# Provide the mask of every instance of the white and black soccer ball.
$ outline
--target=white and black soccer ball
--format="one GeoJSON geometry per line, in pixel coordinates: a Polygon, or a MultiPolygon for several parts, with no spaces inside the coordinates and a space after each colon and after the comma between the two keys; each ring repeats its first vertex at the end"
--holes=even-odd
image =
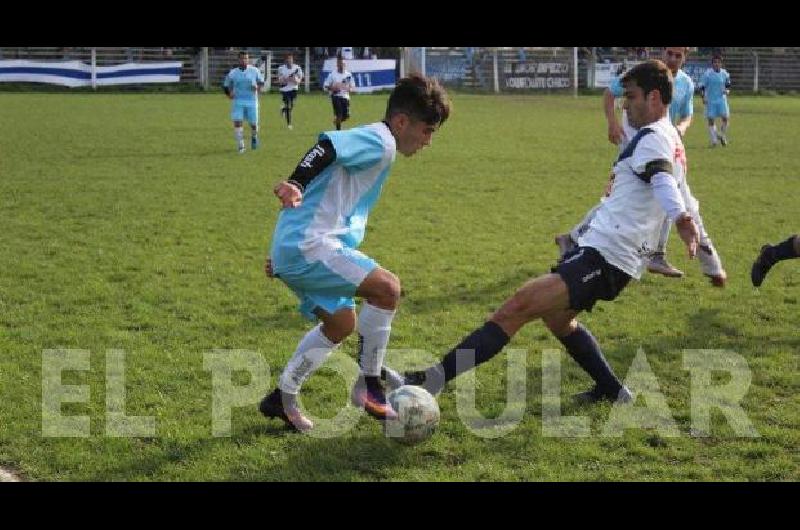
{"type": "Polygon", "coordinates": [[[406,385],[398,388],[388,394],[387,401],[398,414],[398,418],[385,421],[385,433],[387,437],[406,445],[414,445],[424,441],[431,437],[439,424],[440,412],[436,399],[422,387],[411,385],[406,385]]]}

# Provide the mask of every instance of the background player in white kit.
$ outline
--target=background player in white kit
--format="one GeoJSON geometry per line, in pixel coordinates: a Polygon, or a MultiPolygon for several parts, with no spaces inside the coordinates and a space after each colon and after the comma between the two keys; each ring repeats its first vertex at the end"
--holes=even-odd
{"type": "Polygon", "coordinates": [[[277,72],[278,80],[281,85],[280,90],[283,102],[281,112],[284,116],[287,122],[287,126],[290,130],[293,128],[291,115],[298,92],[299,86],[303,79],[304,75],[301,67],[294,63],[294,57],[292,53],[288,53],[285,59],[285,63],[278,68],[277,72]]]}
{"type": "Polygon", "coordinates": [[[350,93],[355,86],[352,74],[345,69],[345,64],[341,54],[337,58],[337,68],[329,74],[323,84],[323,88],[331,94],[331,98],[334,114],[334,118],[333,122],[337,130],[341,130],[341,123],[349,119],[350,113],[350,93]]]}
{"type": "Polygon", "coordinates": [[[317,143],[305,156],[289,179],[278,184],[274,190],[284,207],[278,218],[265,271],[284,282],[300,300],[300,312],[305,316],[322,322],[304,336],[280,377],[278,387],[261,401],[260,410],[267,418],[279,417],[296,430],[305,431],[313,428],[313,423],[303,415],[295,399],[303,383],[357,326],[360,342],[359,360],[361,375],[351,394],[352,402],[380,420],[397,416],[386,400],[380,377],[393,320],[401,292],[399,278],[356,249],[363,240],[369,212],[379,196],[397,152],[410,156],[431,143],[432,134],[449,118],[450,106],[445,90],[433,79],[412,75],[400,80],[390,96],[383,121],[345,131],[332,131],[321,134],[317,143]],[[356,320],[354,296],[365,298],[356,320]]]}

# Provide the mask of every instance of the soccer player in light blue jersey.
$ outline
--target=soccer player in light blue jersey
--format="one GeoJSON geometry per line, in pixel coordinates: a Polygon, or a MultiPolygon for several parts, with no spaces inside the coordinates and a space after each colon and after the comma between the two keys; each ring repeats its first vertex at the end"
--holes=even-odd
{"type": "Polygon", "coordinates": [[[259,411],[268,418],[278,417],[296,430],[306,431],[314,427],[297,405],[296,397],[303,383],[355,329],[359,333],[361,375],[351,395],[352,402],[380,420],[397,417],[386,400],[380,376],[392,323],[400,298],[400,281],[394,274],[378,265],[373,259],[357,250],[363,239],[370,210],[378,199],[397,152],[410,157],[431,142],[431,137],[448,118],[451,107],[446,93],[436,80],[413,74],[400,80],[390,96],[383,121],[343,131],[331,131],[320,134],[317,144],[306,154],[289,179],[278,184],[274,190],[283,207],[277,221],[265,270],[268,276],[279,278],[300,300],[299,312],[308,318],[322,321],[302,338],[280,378],[277,388],[262,400],[259,411]],[[364,298],[360,314],[356,317],[354,297],[364,298]]]}
{"type": "Polygon", "coordinates": [[[700,88],[703,94],[703,99],[705,106],[705,116],[708,121],[710,142],[711,147],[715,147],[718,141],[724,147],[728,144],[727,133],[729,118],[729,108],[727,98],[731,85],[729,73],[722,67],[722,57],[716,54],[712,59],[712,67],[706,70],[700,82],[700,88]],[[722,121],[719,133],[716,128],[715,121],[718,117],[722,121]]]}
{"type": "MultiPolygon", "coordinates": [[[[673,99],[669,106],[669,117],[682,139],[692,122],[694,86],[692,79],[682,69],[689,51],[688,47],[665,47],[662,59],[673,75],[673,99]]],[[[637,131],[629,125],[624,111],[621,124],[617,119],[614,107],[615,99],[623,96],[622,76],[616,76],[604,93],[603,102],[604,111],[608,125],[608,140],[619,147],[620,153],[624,150],[630,140],[637,131]]],[[[671,224],[665,221],[662,227],[661,237],[649,260],[647,270],[652,273],[657,273],[669,277],[680,278],[684,273],[669,263],[666,258],[666,250],[671,224]]],[[[583,220],[568,233],[557,236],[555,240],[562,255],[576,246],[576,242],[580,236],[588,227],[599,205],[587,213],[583,220]]],[[[726,277],[712,245],[707,253],[704,248],[700,256],[704,271],[711,279],[715,286],[723,286],[726,277]]],[[[605,193],[606,197],[611,187],[610,181],[605,193]]]]}
{"type": "Polygon", "coordinates": [[[227,75],[223,83],[223,89],[228,98],[233,101],[231,113],[231,118],[233,122],[236,142],[239,153],[245,152],[243,125],[243,121],[247,120],[251,127],[251,148],[255,150],[258,146],[258,94],[265,81],[263,76],[257,68],[249,64],[249,58],[248,53],[243,51],[238,54],[239,66],[231,70],[227,75]]]}

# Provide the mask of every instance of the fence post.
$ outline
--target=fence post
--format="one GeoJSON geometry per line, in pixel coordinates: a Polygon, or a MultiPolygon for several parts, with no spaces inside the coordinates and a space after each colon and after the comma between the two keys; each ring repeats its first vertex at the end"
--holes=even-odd
{"type": "Polygon", "coordinates": [[[209,54],[208,47],[202,47],[201,64],[201,79],[204,91],[208,91],[210,89],[209,66],[209,54]]]}
{"type": "Polygon", "coordinates": [[[759,57],[757,51],[753,51],[754,59],[754,71],[753,90],[756,94],[759,90],[759,57]]]}
{"type": "Polygon", "coordinates": [[[306,46],[305,51],[305,69],[304,73],[305,73],[304,79],[305,83],[305,92],[308,93],[310,92],[310,52],[310,48],[306,46]]]}
{"type": "Polygon", "coordinates": [[[266,55],[265,76],[265,92],[267,92],[271,89],[272,69],[272,50],[268,50],[266,55]]]}
{"type": "Polygon", "coordinates": [[[96,48],[92,46],[91,51],[91,86],[93,90],[96,90],[97,85],[96,80],[96,48]]]}
{"type": "Polygon", "coordinates": [[[401,47],[400,49],[399,68],[400,78],[405,78],[406,63],[406,59],[407,47],[401,47]]]}
{"type": "Polygon", "coordinates": [[[573,71],[574,97],[578,97],[578,48],[573,46],[573,62],[574,66],[573,71]]]}
{"type": "Polygon", "coordinates": [[[498,53],[497,48],[494,48],[493,55],[493,85],[495,93],[499,93],[499,83],[498,60],[498,53]]]}
{"type": "Polygon", "coordinates": [[[421,71],[421,75],[426,76],[426,47],[421,47],[421,61],[420,65],[421,71]]]}

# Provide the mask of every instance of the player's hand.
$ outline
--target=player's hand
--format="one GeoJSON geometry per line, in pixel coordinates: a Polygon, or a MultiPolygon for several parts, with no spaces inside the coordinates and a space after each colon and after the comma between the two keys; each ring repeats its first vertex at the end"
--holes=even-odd
{"type": "Polygon", "coordinates": [[[297,186],[286,181],[282,181],[274,187],[274,194],[280,199],[283,208],[294,208],[299,206],[302,202],[302,193],[297,186]]]}
{"type": "Polygon", "coordinates": [[[271,279],[275,277],[271,261],[271,257],[267,256],[264,267],[264,271],[266,275],[267,278],[271,279]]]}
{"type": "Polygon", "coordinates": [[[686,245],[690,259],[694,259],[696,256],[699,238],[699,231],[691,215],[686,212],[684,212],[676,219],[675,224],[678,231],[679,235],[686,245]]]}
{"type": "Polygon", "coordinates": [[[608,125],[608,138],[611,143],[615,145],[619,145],[624,137],[624,132],[621,126],[618,122],[614,121],[608,125]]]}

